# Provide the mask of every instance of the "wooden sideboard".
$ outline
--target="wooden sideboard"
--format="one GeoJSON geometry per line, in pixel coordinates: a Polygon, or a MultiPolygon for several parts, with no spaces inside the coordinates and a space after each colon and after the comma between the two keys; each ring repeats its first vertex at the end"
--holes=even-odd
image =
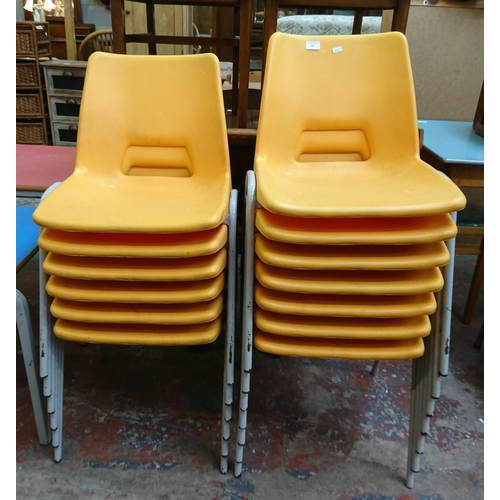
{"type": "MultiPolygon", "coordinates": [[[[67,59],[66,34],[64,21],[51,21],[49,24],[49,33],[53,56],[58,59],[65,60],[67,59]]],[[[74,27],[75,31],[75,38],[77,53],[80,45],[85,38],[87,36],[95,31],[95,25],[91,24],[75,23],[74,27]]]]}

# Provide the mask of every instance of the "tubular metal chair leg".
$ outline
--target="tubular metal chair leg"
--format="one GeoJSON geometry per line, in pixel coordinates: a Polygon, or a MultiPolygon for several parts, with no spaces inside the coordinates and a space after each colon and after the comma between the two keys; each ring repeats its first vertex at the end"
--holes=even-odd
{"type": "Polygon", "coordinates": [[[431,352],[430,375],[428,392],[427,396],[427,402],[426,421],[424,427],[423,432],[428,433],[430,429],[430,421],[434,415],[435,405],[436,401],[440,398],[441,384],[441,377],[439,373],[440,353],[443,313],[443,309],[442,290],[436,294],[437,300],[437,308],[436,312],[431,319],[432,321],[432,332],[436,332],[437,334],[432,335],[429,349],[431,352]]]}
{"type": "Polygon", "coordinates": [[[426,391],[426,384],[425,369],[429,363],[426,355],[430,353],[427,349],[423,356],[413,360],[410,414],[409,442],[408,451],[406,486],[411,489],[414,485],[414,475],[420,471],[420,458],[423,453],[422,440],[422,431],[425,419],[427,402],[426,391]]]}
{"type": "MultiPolygon", "coordinates": [[[[446,243],[450,255],[450,259],[444,270],[444,286],[442,293],[441,329],[440,338],[441,336],[440,361],[439,374],[444,377],[448,376],[451,332],[452,303],[453,293],[454,269],[456,239],[454,238],[446,243]]],[[[452,212],[453,221],[456,223],[456,212],[452,212]]]]}
{"type": "MultiPolygon", "coordinates": [[[[407,474],[406,484],[409,489],[414,487],[414,475],[420,471],[420,458],[424,452],[425,439],[430,429],[430,420],[434,414],[435,401],[440,398],[441,384],[441,378],[448,375],[449,365],[453,281],[455,246],[455,238],[446,243],[450,254],[450,260],[443,271],[444,277],[444,288],[436,294],[437,302],[436,312],[432,319],[432,330],[430,336],[424,338],[425,348],[424,356],[413,361],[411,408],[407,474]]],[[[456,213],[451,215],[456,219],[456,213]]]]}
{"type": "MultiPolygon", "coordinates": [[[[51,395],[50,360],[50,355],[51,351],[50,346],[51,339],[50,332],[50,318],[48,301],[50,300],[46,292],[46,285],[48,278],[43,269],[43,263],[46,257],[46,252],[40,248],[39,253],[39,322],[40,336],[39,351],[40,361],[39,366],[40,372],[40,376],[43,380],[43,385],[44,395],[48,397],[51,395]]],[[[49,413],[52,411],[48,409],[49,413]]]]}
{"type": "Polygon", "coordinates": [[[246,436],[249,390],[250,392],[250,374],[252,366],[253,334],[253,285],[254,263],[254,230],[255,208],[255,176],[253,171],[248,171],[246,181],[245,241],[244,281],[243,302],[243,326],[241,352],[241,363],[240,386],[239,408],[235,463],[234,474],[236,478],[242,474],[243,452],[246,436]]]}
{"type": "Polygon", "coordinates": [[[481,347],[483,343],[484,339],[484,321],[473,345],[474,348],[479,350],[481,347]]]}
{"type": "Polygon", "coordinates": [[[58,400],[58,384],[57,371],[59,351],[58,352],[59,345],[58,340],[53,333],[53,318],[49,317],[49,340],[50,351],[48,352],[49,362],[49,373],[48,377],[50,381],[50,394],[48,400],[48,411],[50,415],[50,426],[53,431],[57,429],[58,425],[58,414],[57,410],[58,400]]]}
{"type": "Polygon", "coordinates": [[[236,245],[237,223],[237,191],[232,189],[230,203],[228,220],[229,232],[229,240],[227,288],[227,310],[224,377],[223,394],[221,450],[221,459],[220,468],[222,473],[227,473],[228,469],[229,444],[230,432],[230,423],[232,416],[233,393],[234,381],[234,346],[236,303],[236,245]]]}
{"type": "Polygon", "coordinates": [[[35,352],[35,348],[32,325],[27,301],[24,295],[18,290],[16,290],[16,312],[18,332],[25,366],[31,400],[40,444],[45,445],[50,444],[50,436],[41,380],[39,377],[38,358],[35,352]]]}
{"type": "MultiPolygon", "coordinates": [[[[47,403],[47,413],[54,413],[54,408],[52,394],[51,364],[52,360],[51,356],[52,350],[51,346],[52,340],[52,318],[50,312],[50,298],[46,292],[46,284],[49,276],[44,272],[43,263],[47,255],[46,251],[40,248],[39,251],[39,327],[40,331],[39,354],[40,364],[39,362],[40,376],[43,381],[43,393],[48,398],[47,403]]],[[[42,200],[61,183],[62,182],[56,182],[49,187],[42,195],[42,200]]]]}
{"type": "Polygon", "coordinates": [[[414,458],[415,458],[413,469],[417,473],[420,468],[420,459],[424,452],[425,446],[425,439],[429,432],[430,420],[428,410],[431,390],[431,377],[430,368],[432,364],[433,352],[432,354],[431,343],[432,335],[424,338],[425,351],[422,360],[422,366],[421,383],[419,399],[419,403],[420,405],[417,420],[418,430],[415,431],[417,439],[414,458]]]}
{"type": "Polygon", "coordinates": [[[435,402],[439,397],[439,390],[436,392],[437,383],[440,379],[438,371],[439,361],[439,337],[436,333],[440,330],[433,325],[439,321],[441,308],[438,302],[438,309],[434,317],[432,332],[428,340],[423,339],[427,349],[429,349],[429,357],[426,369],[425,401],[423,426],[421,430],[421,442],[419,450],[423,453],[424,442],[423,441],[430,431],[431,420],[434,414],[435,402]]]}
{"type": "MultiPolygon", "coordinates": [[[[39,257],[40,261],[39,268],[40,294],[39,298],[40,306],[40,375],[44,380],[44,393],[47,397],[47,412],[49,416],[50,428],[52,432],[52,444],[54,451],[54,461],[59,462],[62,457],[62,412],[64,379],[63,375],[64,357],[64,341],[54,336],[53,329],[54,319],[50,312],[50,298],[46,291],[47,274],[43,271],[43,263],[48,253],[40,249],[39,257]]],[[[61,183],[56,183],[44,192],[42,199],[51,191],[61,183]]]]}
{"type": "Polygon", "coordinates": [[[371,369],[369,373],[373,376],[375,375],[378,369],[380,364],[380,360],[375,360],[371,369]]]}
{"type": "Polygon", "coordinates": [[[57,351],[55,372],[56,386],[56,406],[55,411],[57,418],[57,427],[53,433],[54,461],[56,462],[60,462],[62,458],[62,433],[63,411],[63,399],[64,377],[64,340],[56,339],[57,351]]]}
{"type": "Polygon", "coordinates": [[[407,469],[406,486],[411,489],[414,485],[413,457],[416,446],[416,424],[418,417],[418,409],[417,390],[420,367],[419,358],[412,360],[411,398],[410,403],[409,441],[408,446],[407,469]]]}

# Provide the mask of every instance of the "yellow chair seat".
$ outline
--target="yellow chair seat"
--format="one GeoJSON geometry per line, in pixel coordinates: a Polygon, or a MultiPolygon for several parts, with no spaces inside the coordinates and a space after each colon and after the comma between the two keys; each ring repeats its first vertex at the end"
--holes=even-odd
{"type": "Polygon", "coordinates": [[[226,262],[226,249],[224,248],[214,255],[181,259],[137,259],[104,257],[79,257],[60,255],[49,252],[43,263],[43,269],[48,274],[68,278],[79,279],[102,280],[149,281],[189,281],[209,279],[218,275],[224,270],[226,262]]]}
{"type": "Polygon", "coordinates": [[[444,242],[440,242],[417,245],[316,245],[312,246],[287,244],[266,239],[261,234],[255,234],[255,252],[262,261],[273,266],[296,269],[327,270],[411,270],[445,266],[449,260],[449,253],[444,242]]]}
{"type": "Polygon", "coordinates": [[[225,273],[221,273],[216,277],[211,279],[187,282],[131,281],[79,280],[50,276],[45,289],[49,295],[63,299],[76,301],[99,302],[158,303],[188,303],[203,302],[211,300],[218,296],[222,291],[225,283],[225,273]]]}
{"type": "Polygon", "coordinates": [[[39,226],[68,231],[144,233],[175,233],[200,231],[220,226],[227,218],[231,187],[230,163],[219,61],[214,54],[209,53],[180,58],[176,56],[147,56],[96,52],[89,58],[82,97],[74,172],[43,199],[34,214],[34,220],[39,226]]]}
{"type": "Polygon", "coordinates": [[[178,346],[197,345],[210,343],[216,340],[221,332],[222,322],[222,317],[220,316],[210,323],[190,325],[165,325],[143,324],[136,325],[132,324],[94,323],[76,322],[57,319],[54,326],[54,334],[60,338],[71,341],[89,343],[135,345],[178,346]]]}
{"type": "Polygon", "coordinates": [[[416,156],[379,162],[375,159],[359,162],[326,162],[320,165],[316,163],[300,163],[292,161],[288,163],[272,163],[272,169],[260,158],[256,157],[254,168],[257,178],[257,200],[264,208],[275,213],[299,217],[407,217],[431,215],[450,212],[463,209],[466,203],[465,197],[453,182],[416,156]]]}
{"type": "Polygon", "coordinates": [[[267,289],[256,283],[255,288],[255,302],[262,308],[272,312],[288,314],[322,316],[359,317],[368,317],[389,318],[418,316],[431,314],[435,312],[436,306],[436,301],[433,293],[401,296],[342,295],[326,295],[290,293],[267,289]]]}
{"type": "Polygon", "coordinates": [[[79,322],[110,323],[155,324],[173,325],[206,323],[215,320],[222,311],[223,303],[222,293],[215,300],[196,304],[173,304],[115,303],[81,302],[55,298],[50,306],[50,310],[54,317],[79,322]]]}
{"type": "Polygon", "coordinates": [[[466,204],[465,196],[452,181],[420,159],[416,102],[407,40],[401,32],[353,36],[305,36],[276,33],[269,42],[266,67],[255,154],[254,169],[257,181],[256,199],[265,208],[273,213],[299,217],[407,217],[441,214],[461,210],[466,204]],[[306,43],[318,43],[318,50],[306,50],[306,43]],[[290,68],[301,68],[294,77],[290,78],[290,68]]]}
{"type": "Polygon", "coordinates": [[[255,276],[264,287],[272,289],[297,293],[336,294],[399,295],[417,294],[438,291],[443,287],[444,281],[443,276],[439,268],[434,268],[405,271],[373,271],[297,270],[270,266],[255,258],[255,276]]]}
{"type": "Polygon", "coordinates": [[[257,209],[256,214],[255,225],[258,231],[268,239],[297,244],[410,244],[427,243],[448,240],[456,236],[457,230],[455,223],[449,214],[443,214],[431,216],[396,218],[303,218],[278,215],[263,209],[257,209]]]}
{"type": "MultiPolygon", "coordinates": [[[[227,217],[231,186],[229,171],[222,177],[214,175],[200,178],[137,176],[124,175],[119,171],[116,176],[107,178],[103,175],[96,175],[94,179],[87,175],[87,169],[79,166],[78,143],[75,171],[45,198],[33,215],[33,219],[39,226],[68,231],[143,233],[174,233],[202,231],[216,227],[223,223],[227,217]]],[[[208,162],[207,168],[212,168],[212,162],[208,162]]]]}
{"type": "Polygon", "coordinates": [[[292,314],[278,314],[256,307],[254,313],[255,324],[261,331],[277,335],[301,337],[360,339],[386,340],[423,337],[428,335],[432,329],[428,316],[418,316],[406,318],[374,318],[303,316],[292,314]]]}
{"type": "Polygon", "coordinates": [[[60,231],[46,228],[42,230],[38,243],[41,248],[49,252],[54,252],[59,254],[79,256],[167,258],[192,257],[213,254],[222,248],[227,243],[227,225],[222,225],[216,228],[202,232],[173,234],[163,234],[97,233],[60,231]]]}
{"type": "Polygon", "coordinates": [[[277,355],[288,356],[346,359],[392,360],[414,358],[420,357],[424,351],[424,344],[422,338],[394,340],[362,340],[289,337],[266,333],[254,328],[254,346],[261,351],[277,355]]]}

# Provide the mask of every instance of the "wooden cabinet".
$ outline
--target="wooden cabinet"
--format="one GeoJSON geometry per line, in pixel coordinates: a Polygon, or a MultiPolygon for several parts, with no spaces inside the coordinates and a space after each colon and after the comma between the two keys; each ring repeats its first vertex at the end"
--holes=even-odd
{"type": "Polygon", "coordinates": [[[62,145],[75,146],[77,137],[79,113],[87,63],[83,61],[53,60],[53,61],[41,63],[45,77],[47,97],[49,107],[51,130],[54,145],[62,145]]]}
{"type": "Polygon", "coordinates": [[[22,22],[16,22],[16,144],[49,144],[50,138],[48,132],[48,113],[44,87],[44,79],[40,69],[40,59],[51,59],[51,48],[48,33],[48,23],[22,22]]]}
{"type": "MultiPolygon", "coordinates": [[[[68,57],[66,43],[66,34],[64,21],[49,21],[49,33],[52,49],[53,56],[59,59],[66,60],[68,57]]],[[[95,31],[95,24],[89,24],[75,23],[74,27],[75,33],[75,39],[77,52],[84,38],[95,31]]]]}

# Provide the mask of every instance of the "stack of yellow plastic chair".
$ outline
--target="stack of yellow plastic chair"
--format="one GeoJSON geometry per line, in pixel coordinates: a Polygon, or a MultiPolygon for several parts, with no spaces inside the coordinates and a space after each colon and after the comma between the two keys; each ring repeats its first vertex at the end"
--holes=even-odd
{"type": "Polygon", "coordinates": [[[170,346],[206,344],[215,341],[224,329],[226,334],[224,367],[221,469],[226,473],[232,398],[235,295],[236,190],[232,190],[227,135],[218,60],[213,54],[182,56],[136,56],[99,53],[90,56],[83,93],[74,173],[67,180],[47,190],[34,215],[35,222],[42,228],[39,240],[41,251],[41,371],[50,412],[55,461],[61,460],[62,386],[63,340],[91,343],[170,346]],[[52,332],[52,316],[56,319],[52,332]]]}
{"type": "Polygon", "coordinates": [[[406,38],[399,32],[350,36],[303,36],[275,33],[270,41],[257,138],[254,171],[247,173],[246,200],[246,249],[241,384],[235,474],[241,475],[252,362],[252,345],[265,352],[289,356],[362,359],[420,359],[415,363],[407,486],[413,487],[413,471],[418,471],[422,431],[428,423],[433,388],[437,388],[444,313],[431,334],[431,317],[437,308],[436,293],[444,288],[443,270],[453,253],[446,245],[452,245],[457,231],[452,213],[464,207],[466,201],[460,190],[446,177],[420,160],[415,97],[406,38]]]}

